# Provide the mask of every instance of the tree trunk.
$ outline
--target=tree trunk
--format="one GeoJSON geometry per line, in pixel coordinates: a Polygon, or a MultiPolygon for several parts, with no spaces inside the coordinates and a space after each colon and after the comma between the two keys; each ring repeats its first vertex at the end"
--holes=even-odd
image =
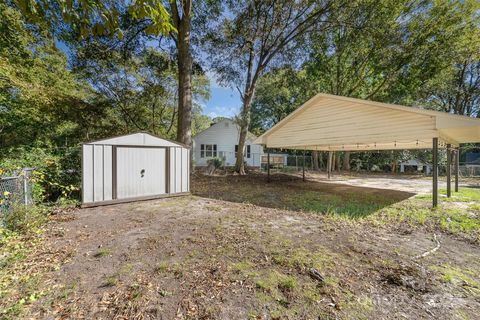
{"type": "Polygon", "coordinates": [[[395,160],[393,161],[392,162],[391,167],[391,171],[392,173],[396,173],[397,169],[397,161],[395,160]]]}
{"type": "Polygon", "coordinates": [[[255,90],[256,80],[261,72],[258,68],[255,75],[253,75],[254,53],[253,43],[250,43],[249,54],[249,59],[247,67],[247,75],[244,92],[242,96],[242,109],[239,121],[240,131],[237,155],[236,164],[236,172],[241,175],[245,175],[244,152],[244,148],[248,132],[249,125],[250,121],[250,115],[251,103],[253,99],[255,90]]]}
{"type": "Polygon", "coordinates": [[[336,159],[336,152],[333,151],[332,154],[331,166],[331,170],[332,172],[335,171],[336,159]]]}
{"type": "Polygon", "coordinates": [[[351,152],[347,151],[344,153],[343,164],[343,170],[346,171],[350,171],[350,153],[351,152]]]}
{"type": "Polygon", "coordinates": [[[235,168],[236,166],[236,172],[241,175],[245,175],[244,150],[246,140],[250,121],[250,115],[251,103],[253,95],[253,91],[249,90],[250,92],[246,94],[243,102],[241,115],[239,120],[240,130],[236,163],[235,168]]]}
{"type": "Polygon", "coordinates": [[[192,68],[193,62],[190,49],[191,17],[191,5],[190,1],[182,1],[182,14],[181,18],[176,1],[171,1],[172,11],[172,18],[175,26],[178,32],[176,41],[177,49],[178,83],[178,107],[177,130],[177,141],[190,146],[192,142],[191,136],[192,112],[192,68]]]}
{"type": "Polygon", "coordinates": [[[319,161],[319,156],[318,151],[312,151],[312,158],[313,166],[313,170],[318,171],[319,169],[319,164],[318,159],[319,161]]]}

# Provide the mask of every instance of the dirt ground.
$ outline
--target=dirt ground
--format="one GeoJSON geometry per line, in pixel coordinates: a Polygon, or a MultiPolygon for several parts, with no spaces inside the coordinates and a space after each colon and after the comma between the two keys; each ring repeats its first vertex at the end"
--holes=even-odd
{"type": "MultiPolygon", "coordinates": [[[[327,177],[325,173],[308,173],[308,178],[312,180],[324,183],[343,184],[354,186],[387,189],[400,191],[411,192],[418,194],[422,194],[431,193],[432,189],[432,182],[431,177],[413,176],[404,176],[400,175],[396,177],[382,175],[374,176],[359,175],[355,176],[349,176],[337,174],[334,174],[330,180],[327,177]]],[[[446,180],[441,176],[439,183],[439,188],[446,188],[446,180]]]]}
{"type": "Polygon", "coordinates": [[[49,274],[43,286],[50,289],[32,308],[32,318],[163,319],[480,319],[480,248],[478,244],[454,235],[404,223],[388,224],[369,219],[343,219],[304,210],[304,203],[299,203],[286,196],[312,193],[313,197],[339,203],[347,200],[356,204],[363,216],[388,206],[401,204],[422,188],[424,181],[395,181],[387,185],[379,177],[360,187],[357,180],[349,184],[345,181],[323,182],[321,177],[310,176],[310,181],[305,183],[293,176],[278,176],[273,183],[267,184],[264,176],[254,175],[246,178],[237,176],[217,177],[198,176],[192,179],[192,196],[107,206],[77,210],[54,225],[51,232],[51,246],[72,252],[68,259],[55,271],[49,274]],[[379,189],[371,186],[414,186],[399,191],[379,189]],[[424,257],[416,257],[438,246],[433,234],[441,244],[437,251],[424,257]],[[369,206],[361,206],[362,201],[368,202],[369,206]]]}

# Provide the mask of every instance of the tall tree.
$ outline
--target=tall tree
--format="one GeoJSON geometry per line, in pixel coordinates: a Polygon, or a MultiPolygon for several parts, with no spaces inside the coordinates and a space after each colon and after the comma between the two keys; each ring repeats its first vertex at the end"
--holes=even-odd
{"type": "Polygon", "coordinates": [[[27,23],[18,9],[0,2],[0,146],[5,147],[16,146],[24,144],[29,145],[34,143],[46,145],[54,144],[65,138],[77,135],[82,128],[80,124],[87,122],[95,115],[102,117],[102,111],[87,103],[91,96],[92,92],[86,83],[78,79],[67,67],[67,60],[65,55],[55,47],[53,39],[47,36],[45,24],[31,25],[27,23]]]}
{"type": "Polygon", "coordinates": [[[451,51],[456,52],[454,59],[448,68],[431,80],[424,89],[418,103],[425,104],[435,109],[447,112],[469,116],[480,117],[480,21],[478,21],[465,28],[471,32],[464,34],[462,41],[452,43],[451,51]]]}
{"type": "Polygon", "coordinates": [[[324,0],[320,1],[296,0],[262,0],[229,1],[220,25],[214,27],[214,31],[210,36],[210,44],[209,51],[211,58],[211,67],[219,76],[221,82],[235,86],[240,93],[242,106],[239,118],[240,131],[236,164],[236,171],[241,174],[245,174],[244,161],[244,148],[250,122],[251,105],[254,97],[257,84],[263,73],[273,66],[278,66],[295,57],[300,43],[299,39],[314,28],[318,30],[324,30],[332,24],[331,17],[332,12],[339,9],[344,5],[343,1],[324,0]]]}
{"type": "Polygon", "coordinates": [[[178,84],[178,112],[177,141],[191,146],[192,126],[192,67],[193,63],[191,51],[191,31],[192,5],[190,0],[170,0],[170,5],[173,24],[178,32],[175,35],[172,31],[171,35],[175,43],[177,50],[178,84]]]}
{"type": "MultiPolygon", "coordinates": [[[[351,3],[345,10],[335,12],[338,21],[349,21],[331,28],[326,32],[311,32],[306,50],[310,55],[299,69],[294,62],[283,68],[271,70],[261,79],[253,105],[252,125],[258,133],[266,130],[314,95],[321,92],[402,104],[418,104],[443,110],[468,113],[477,109],[478,85],[478,72],[474,65],[478,58],[478,17],[475,13],[479,6],[472,1],[456,2],[436,2],[386,1],[360,0],[351,3]]],[[[349,154],[344,154],[344,169],[348,170],[349,154]]],[[[388,153],[393,159],[399,157],[400,153],[388,153]]]]}

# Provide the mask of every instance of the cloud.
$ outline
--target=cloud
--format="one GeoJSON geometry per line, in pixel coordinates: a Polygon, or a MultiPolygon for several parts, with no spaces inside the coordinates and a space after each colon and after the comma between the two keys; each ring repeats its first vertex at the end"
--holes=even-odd
{"type": "Polygon", "coordinates": [[[206,110],[205,110],[207,115],[212,118],[219,117],[227,117],[232,118],[238,114],[239,112],[239,107],[237,106],[224,106],[217,105],[213,106],[207,106],[206,110]]]}

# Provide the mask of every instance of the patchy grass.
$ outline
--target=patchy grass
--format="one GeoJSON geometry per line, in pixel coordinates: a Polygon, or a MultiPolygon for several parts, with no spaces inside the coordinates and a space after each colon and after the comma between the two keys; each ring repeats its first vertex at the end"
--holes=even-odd
{"type": "Polygon", "coordinates": [[[96,258],[100,258],[105,257],[111,254],[110,250],[107,248],[102,248],[98,250],[93,256],[96,258]]]}
{"type": "Polygon", "coordinates": [[[284,200],[290,208],[309,212],[313,212],[331,215],[337,215],[350,218],[359,218],[367,216],[385,207],[394,203],[394,201],[388,198],[378,195],[367,194],[363,195],[347,192],[349,193],[337,194],[322,193],[311,191],[299,193],[290,193],[284,196],[284,200]]]}
{"type": "Polygon", "coordinates": [[[443,281],[447,283],[451,283],[462,289],[465,293],[474,297],[479,298],[480,296],[480,280],[479,282],[480,275],[479,273],[468,269],[455,267],[447,263],[439,266],[430,267],[434,270],[440,273],[443,281]]]}
{"type": "Polygon", "coordinates": [[[169,268],[169,263],[167,261],[163,261],[159,263],[158,264],[155,269],[155,273],[159,273],[159,274],[163,273],[168,272],[169,268]]]}
{"type": "MultiPolygon", "coordinates": [[[[439,195],[441,196],[440,201],[455,202],[465,202],[480,201],[480,189],[476,188],[460,187],[458,192],[454,192],[452,187],[451,197],[447,198],[447,189],[439,189],[439,195]]],[[[417,199],[428,200],[432,199],[432,194],[426,194],[424,195],[420,195],[416,197],[417,199]]]]}
{"type": "Polygon", "coordinates": [[[310,181],[302,182],[293,177],[285,175],[275,175],[274,178],[281,180],[268,183],[264,182],[258,183],[259,178],[263,180],[264,176],[256,174],[252,174],[248,176],[206,177],[202,177],[196,182],[194,194],[202,196],[243,203],[250,203],[260,206],[340,216],[350,218],[361,218],[372,214],[381,209],[401,200],[406,199],[413,195],[405,192],[391,191],[387,196],[377,189],[369,188],[362,188],[344,185],[322,184],[310,181]]]}
{"type": "Polygon", "coordinates": [[[112,274],[114,275],[107,276],[104,281],[101,285],[101,287],[112,287],[116,286],[119,282],[119,278],[118,274],[112,274]]]}
{"type": "Polygon", "coordinates": [[[59,262],[62,258],[60,253],[48,247],[45,240],[46,236],[45,225],[49,218],[50,209],[45,207],[30,207],[20,206],[7,213],[4,219],[4,228],[0,228],[0,319],[12,319],[25,315],[26,307],[48,293],[50,289],[43,286],[44,273],[58,268],[59,262]]]}
{"type": "Polygon", "coordinates": [[[474,189],[463,188],[464,192],[457,198],[462,200],[457,203],[450,201],[443,202],[444,198],[437,208],[432,209],[430,206],[431,197],[423,195],[385,208],[368,217],[367,220],[376,224],[397,224],[401,223],[406,224],[412,228],[425,227],[429,229],[438,229],[444,232],[461,236],[475,242],[480,242],[480,204],[478,199],[480,196],[480,190],[474,189]],[[470,203],[465,206],[464,203],[470,203]]]}

